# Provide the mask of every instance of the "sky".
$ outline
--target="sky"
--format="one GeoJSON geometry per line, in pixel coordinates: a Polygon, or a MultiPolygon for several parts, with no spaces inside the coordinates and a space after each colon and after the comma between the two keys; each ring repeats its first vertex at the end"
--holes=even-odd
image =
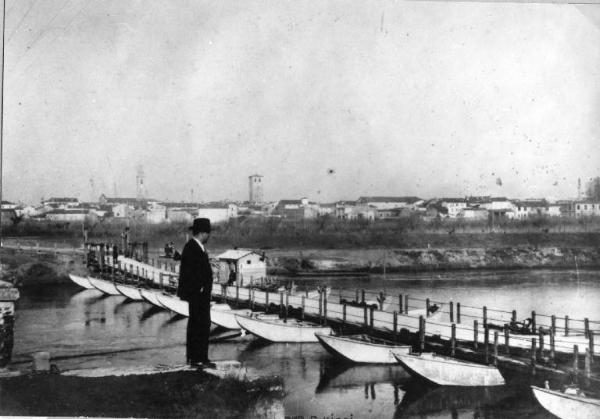
{"type": "Polygon", "coordinates": [[[175,201],[192,199],[204,201],[248,199],[248,175],[263,174],[265,200],[308,198],[323,203],[369,195],[436,197],[478,195],[561,198],[577,197],[577,180],[600,176],[600,5],[402,1],[322,1],[72,0],[7,0],[3,158],[3,199],[33,203],[52,196],[73,196],[85,201],[101,195],[135,196],[136,167],[143,166],[147,193],[152,198],[175,201]]]}

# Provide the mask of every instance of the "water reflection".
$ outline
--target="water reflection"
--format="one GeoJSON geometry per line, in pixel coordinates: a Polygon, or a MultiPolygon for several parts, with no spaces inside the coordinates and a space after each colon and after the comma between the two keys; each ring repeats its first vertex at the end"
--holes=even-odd
{"type": "Polygon", "coordinates": [[[394,418],[408,418],[428,416],[443,417],[481,417],[486,410],[494,411],[494,406],[506,399],[513,397],[528,389],[508,386],[486,387],[450,387],[420,388],[416,385],[407,387],[407,393],[403,402],[398,407],[395,413],[394,418]]]}
{"type": "MultiPolygon", "coordinates": [[[[339,363],[318,344],[270,344],[247,336],[236,340],[211,343],[209,357],[215,360],[239,360],[250,370],[262,375],[277,375],[283,377],[286,396],[272,406],[275,417],[287,416],[348,417],[358,418],[369,417],[549,417],[532,398],[527,387],[511,386],[489,389],[457,389],[424,387],[398,366],[361,366],[339,363]]],[[[144,302],[131,302],[122,297],[105,297],[97,290],[80,291],[74,287],[44,287],[37,289],[24,289],[17,306],[14,355],[15,362],[27,362],[32,351],[49,351],[60,369],[131,366],[165,364],[171,365],[180,364],[185,361],[185,319],[144,302]]],[[[451,299],[479,307],[486,304],[490,307],[513,307],[521,313],[531,307],[546,314],[561,306],[572,316],[585,312],[586,317],[600,319],[600,307],[596,303],[600,295],[600,273],[581,272],[578,284],[566,271],[451,273],[435,274],[432,282],[427,274],[348,279],[334,278],[324,280],[336,289],[342,287],[350,294],[358,287],[374,291],[386,290],[390,296],[401,293],[444,301],[451,299]]],[[[307,279],[300,282],[299,287],[310,288],[320,282],[307,279]]],[[[262,407],[258,402],[256,409],[260,411],[271,409],[269,403],[262,407]]]]}

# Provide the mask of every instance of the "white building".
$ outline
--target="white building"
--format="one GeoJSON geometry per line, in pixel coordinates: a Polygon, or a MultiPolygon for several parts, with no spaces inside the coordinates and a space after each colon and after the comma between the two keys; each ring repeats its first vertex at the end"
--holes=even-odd
{"type": "Polygon", "coordinates": [[[467,208],[463,208],[458,214],[457,218],[460,218],[472,220],[488,220],[488,210],[484,208],[474,207],[469,207],[467,208]]]}
{"type": "Polygon", "coordinates": [[[18,205],[14,203],[7,201],[2,201],[0,207],[2,209],[16,210],[18,209],[18,205]]]}
{"type": "Polygon", "coordinates": [[[532,217],[547,216],[552,217],[557,216],[561,216],[561,205],[557,203],[552,205],[543,199],[541,200],[535,200],[513,201],[516,217],[518,219],[524,219],[532,217]]]}
{"type": "Polygon", "coordinates": [[[238,208],[236,204],[230,203],[215,203],[211,204],[206,204],[200,205],[197,211],[197,217],[206,218],[210,219],[212,223],[227,222],[229,219],[238,217],[238,208]]]}
{"type": "Polygon", "coordinates": [[[120,204],[117,204],[113,206],[112,207],[112,213],[114,218],[129,218],[133,217],[135,208],[131,205],[124,203],[120,204]]]}
{"type": "Polygon", "coordinates": [[[492,197],[489,201],[484,203],[479,206],[489,210],[514,210],[515,206],[512,201],[504,197],[492,197]]]}
{"type": "Polygon", "coordinates": [[[76,209],[57,209],[48,212],[45,214],[47,219],[51,221],[64,222],[84,222],[88,214],[88,210],[76,209]]]}
{"type": "Polygon", "coordinates": [[[145,213],[145,217],[147,222],[156,224],[165,222],[169,221],[167,211],[167,207],[163,205],[157,203],[153,203],[153,205],[149,206],[147,211],[145,213]]]}
{"type": "Polygon", "coordinates": [[[377,210],[381,210],[401,208],[405,208],[409,207],[414,208],[424,202],[424,200],[420,198],[412,196],[402,197],[366,196],[368,197],[361,197],[357,200],[357,204],[361,204],[375,207],[377,210]]]}
{"type": "Polygon", "coordinates": [[[442,207],[445,207],[448,211],[448,218],[458,218],[459,214],[463,209],[467,208],[467,200],[459,198],[443,198],[439,200],[442,207]]]}
{"type": "Polygon", "coordinates": [[[241,286],[264,279],[266,279],[266,257],[262,254],[252,250],[242,249],[229,250],[217,256],[221,266],[219,270],[219,277],[217,281],[223,283],[227,282],[231,283],[236,282],[241,286]]]}
{"type": "Polygon", "coordinates": [[[576,217],[600,216],[600,202],[586,201],[575,201],[573,205],[576,217]]]}
{"type": "Polygon", "coordinates": [[[42,205],[46,207],[50,207],[54,209],[65,209],[74,208],[79,206],[79,202],[77,198],[63,197],[53,197],[42,201],[42,205]]]}

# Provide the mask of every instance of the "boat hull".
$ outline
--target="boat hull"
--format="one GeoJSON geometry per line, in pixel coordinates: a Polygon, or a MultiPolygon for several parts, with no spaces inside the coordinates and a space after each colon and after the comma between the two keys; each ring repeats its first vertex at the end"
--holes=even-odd
{"type": "Polygon", "coordinates": [[[401,353],[410,353],[410,346],[390,345],[369,342],[342,336],[338,336],[317,334],[316,336],[320,343],[330,352],[337,356],[356,363],[396,364],[398,363],[391,350],[401,353]]]}
{"type": "Polygon", "coordinates": [[[587,419],[600,418],[600,400],[596,399],[589,399],[585,397],[567,394],[557,391],[531,386],[533,393],[540,404],[545,409],[557,417],[565,419],[570,418],[587,419]]]}
{"type": "Polygon", "coordinates": [[[287,324],[279,319],[263,319],[245,316],[236,315],[236,320],[241,328],[259,337],[272,342],[276,342],[305,343],[318,342],[315,333],[326,334],[331,334],[332,330],[328,327],[323,327],[307,323],[299,322],[294,319],[288,319],[287,324]]]}
{"type": "Polygon", "coordinates": [[[143,299],[139,289],[136,287],[130,285],[120,284],[116,284],[115,286],[118,291],[124,296],[132,300],[137,301],[142,301],[143,299]]]}
{"type": "Polygon", "coordinates": [[[88,277],[89,282],[97,289],[101,291],[106,294],[115,296],[119,296],[123,295],[119,292],[114,283],[98,278],[88,277]]]}
{"type": "Polygon", "coordinates": [[[236,315],[248,316],[252,313],[250,309],[234,310],[225,310],[221,308],[215,308],[212,305],[211,310],[211,322],[221,327],[228,329],[235,330],[239,330],[240,326],[236,319],[236,315]]]}
{"type": "Polygon", "coordinates": [[[152,290],[146,289],[141,289],[140,292],[144,300],[156,306],[161,308],[165,308],[160,302],[158,298],[158,293],[152,290]]]}
{"type": "Polygon", "coordinates": [[[89,282],[88,278],[79,276],[73,274],[69,274],[70,279],[75,283],[80,286],[86,289],[97,289],[89,282]]]}
{"type": "Polygon", "coordinates": [[[172,295],[162,294],[155,294],[158,301],[160,305],[177,314],[187,317],[189,317],[189,305],[187,301],[182,300],[178,297],[172,295]]]}
{"type": "Polygon", "coordinates": [[[504,385],[505,381],[497,368],[458,360],[448,357],[437,355],[432,353],[412,354],[397,353],[393,352],[397,360],[410,372],[416,376],[438,385],[463,386],[493,386],[504,385]]]}

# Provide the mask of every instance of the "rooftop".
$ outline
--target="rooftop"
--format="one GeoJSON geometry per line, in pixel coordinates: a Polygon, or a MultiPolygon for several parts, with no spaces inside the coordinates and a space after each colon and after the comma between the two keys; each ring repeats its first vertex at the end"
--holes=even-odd
{"type": "Polygon", "coordinates": [[[422,200],[422,199],[414,196],[398,197],[374,196],[365,196],[359,198],[357,202],[363,203],[370,202],[395,202],[410,203],[414,203],[422,200]]]}

